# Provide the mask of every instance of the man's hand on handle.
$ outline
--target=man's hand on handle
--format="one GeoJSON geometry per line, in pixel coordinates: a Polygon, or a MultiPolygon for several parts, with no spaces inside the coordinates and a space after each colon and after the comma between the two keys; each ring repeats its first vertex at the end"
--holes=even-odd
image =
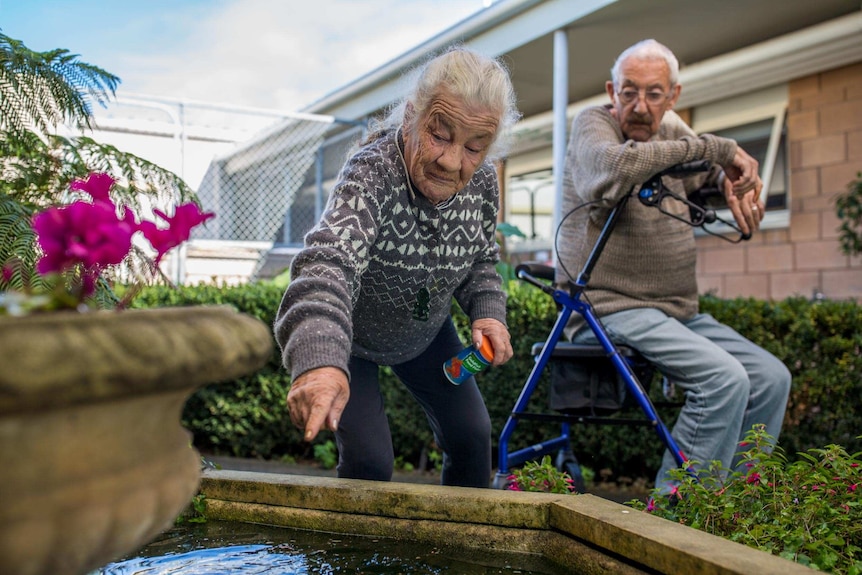
{"type": "Polygon", "coordinates": [[[312,441],[321,429],[326,428],[335,431],[339,420],[349,398],[349,384],[347,376],[342,370],[334,367],[322,367],[305,372],[294,380],[287,396],[287,405],[293,425],[304,431],[304,441],[312,441]]]}
{"type": "Polygon", "coordinates": [[[759,163],[754,158],[744,151],[741,147],[737,147],[736,153],[730,164],[722,166],[726,176],[732,185],[732,190],[735,195],[741,198],[745,193],[762,185],[759,175],[759,163]]]}
{"type": "Polygon", "coordinates": [[[758,230],[765,213],[765,204],[760,198],[763,184],[759,176],[759,163],[739,146],[732,163],[723,167],[726,177],[723,182],[726,202],[743,234],[751,235],[758,230]]]}

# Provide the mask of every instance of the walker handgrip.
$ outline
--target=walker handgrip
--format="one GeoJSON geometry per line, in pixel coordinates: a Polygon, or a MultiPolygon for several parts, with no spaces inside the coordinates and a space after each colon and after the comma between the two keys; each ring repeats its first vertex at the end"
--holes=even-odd
{"type": "Polygon", "coordinates": [[[515,269],[516,278],[517,277],[521,278],[521,271],[535,278],[553,281],[555,278],[555,270],[552,266],[539,262],[528,262],[530,261],[518,264],[515,269]]]}
{"type": "Polygon", "coordinates": [[[549,280],[553,281],[555,275],[555,271],[553,267],[536,262],[525,262],[515,267],[515,274],[517,278],[527,282],[539,288],[549,295],[553,295],[554,291],[554,287],[539,280],[549,280]]]}
{"type": "Polygon", "coordinates": [[[664,175],[683,175],[708,171],[710,168],[710,160],[697,160],[695,161],[687,162],[671,166],[658,174],[659,176],[664,175]]]}

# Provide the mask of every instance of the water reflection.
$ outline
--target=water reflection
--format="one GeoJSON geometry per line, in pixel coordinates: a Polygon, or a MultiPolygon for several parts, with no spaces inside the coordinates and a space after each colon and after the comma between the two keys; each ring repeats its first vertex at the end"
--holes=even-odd
{"type": "Polygon", "coordinates": [[[90,575],[332,575],[341,573],[391,575],[401,574],[424,575],[454,574],[467,575],[515,574],[522,575],[561,575],[567,572],[542,557],[531,555],[494,553],[435,546],[384,538],[330,534],[242,523],[212,521],[205,524],[178,526],[162,534],[159,538],[136,553],[96,571],[90,575]]]}
{"type": "Polygon", "coordinates": [[[212,575],[226,573],[263,574],[268,573],[289,575],[311,573],[302,554],[273,553],[271,547],[266,545],[240,545],[200,550],[177,554],[152,557],[139,557],[112,564],[97,573],[116,575],[156,575],[179,574],[212,575]]]}

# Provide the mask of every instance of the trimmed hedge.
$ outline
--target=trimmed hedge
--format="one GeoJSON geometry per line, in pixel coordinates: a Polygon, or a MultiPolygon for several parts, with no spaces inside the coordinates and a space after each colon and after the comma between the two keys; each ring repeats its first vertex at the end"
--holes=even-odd
{"type": "MultiPolygon", "coordinates": [[[[799,297],[773,303],[752,299],[723,300],[705,295],[701,300],[701,308],[775,354],[793,373],[793,385],[780,443],[792,460],[797,453],[834,443],[844,446],[849,452],[862,451],[862,416],[858,407],[862,389],[862,307],[851,301],[808,301],[799,297]]],[[[313,458],[313,448],[291,424],[284,400],[290,382],[277,349],[269,363],[257,373],[242,379],[211,385],[196,392],[183,410],[183,423],[193,433],[195,446],[208,453],[265,458],[313,458]]],[[[545,340],[557,315],[554,301],[539,290],[518,282],[509,284],[508,320],[516,356],[506,365],[484,371],[477,378],[491,416],[496,460],[497,439],[534,363],[529,351],[534,342],[545,340]]],[[[595,425],[572,425],[573,449],[582,464],[595,470],[605,470],[608,477],[652,478],[658,466],[663,446],[657,436],[646,427],[595,425]]],[[[147,287],[135,301],[135,307],[217,304],[229,304],[271,326],[284,288],[270,281],[240,286],[147,287]]],[[[426,464],[435,448],[428,425],[415,425],[425,417],[417,404],[386,367],[380,376],[396,454],[401,460],[420,467],[426,464]]],[[[510,449],[519,449],[560,434],[558,424],[520,421],[510,442],[510,449]]],[[[541,384],[530,401],[530,411],[547,411],[547,384],[541,384]]],[[[453,316],[465,342],[470,341],[467,318],[455,307],[453,316]]],[[[662,408],[659,412],[667,425],[672,426],[676,411],[662,408]]],[[[332,440],[332,433],[323,431],[314,443],[332,440]]],[[[652,395],[658,400],[660,386],[653,385],[652,395]]],[[[640,411],[618,415],[639,418],[640,411]]]]}
{"type": "MultiPolygon", "coordinates": [[[[184,426],[192,432],[194,445],[203,452],[215,454],[268,459],[284,455],[300,458],[313,458],[313,448],[302,440],[301,433],[291,424],[285,401],[290,380],[282,365],[280,353],[275,345],[273,356],[259,371],[243,378],[213,384],[200,389],[187,401],[182,418],[184,426]]],[[[133,301],[133,307],[143,308],[155,307],[209,305],[231,305],[239,311],[259,319],[268,325],[272,325],[285,288],[271,282],[260,282],[241,286],[198,285],[175,288],[162,286],[146,287],[133,301]]]]}
{"type": "Polygon", "coordinates": [[[849,453],[862,452],[862,411],[859,406],[862,395],[862,307],[850,301],[818,301],[813,303],[803,298],[793,298],[774,303],[751,299],[722,300],[708,297],[701,300],[702,310],[711,314],[718,320],[731,326],[778,357],[791,370],[793,382],[780,443],[789,455],[834,443],[845,447],[849,453]]]}

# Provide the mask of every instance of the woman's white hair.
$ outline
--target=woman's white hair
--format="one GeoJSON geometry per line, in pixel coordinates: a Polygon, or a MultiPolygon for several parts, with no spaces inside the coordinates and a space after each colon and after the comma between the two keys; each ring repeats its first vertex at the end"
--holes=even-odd
{"type": "Polygon", "coordinates": [[[611,76],[614,87],[617,91],[621,89],[621,68],[624,61],[630,58],[646,60],[662,60],[666,62],[669,70],[669,78],[671,87],[675,86],[678,82],[679,70],[679,64],[677,58],[669,48],[653,39],[645,39],[631,46],[622,52],[616,60],[611,70],[611,76]]]}
{"type": "Polygon", "coordinates": [[[405,78],[409,81],[405,96],[391,107],[386,115],[372,128],[372,132],[396,129],[404,125],[405,115],[409,104],[412,112],[407,119],[408,123],[405,129],[412,129],[423,119],[430,103],[444,91],[461,99],[468,104],[496,112],[499,116],[495,139],[488,151],[488,159],[497,159],[505,155],[512,126],[521,118],[516,106],[516,97],[507,68],[502,62],[462,46],[453,46],[441,54],[431,57],[405,78]]]}

